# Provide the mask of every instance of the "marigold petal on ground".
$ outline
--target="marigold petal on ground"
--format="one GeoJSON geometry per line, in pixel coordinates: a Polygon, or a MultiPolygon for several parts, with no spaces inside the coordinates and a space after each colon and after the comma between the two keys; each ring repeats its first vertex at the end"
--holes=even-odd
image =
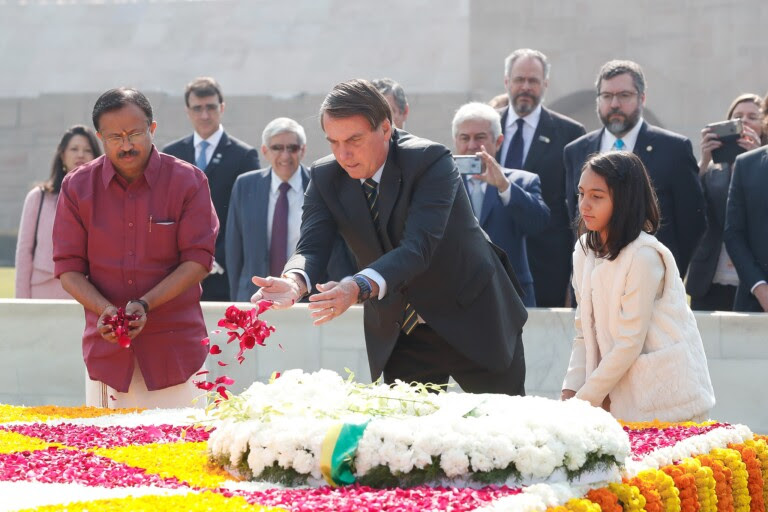
{"type": "Polygon", "coordinates": [[[173,477],[192,486],[206,488],[218,488],[226,481],[237,481],[234,477],[220,467],[211,465],[207,453],[207,442],[188,442],[185,443],[151,444],[140,446],[128,446],[113,448],[92,450],[97,454],[134,467],[146,469],[147,473],[159,475],[164,478],[173,477]]]}

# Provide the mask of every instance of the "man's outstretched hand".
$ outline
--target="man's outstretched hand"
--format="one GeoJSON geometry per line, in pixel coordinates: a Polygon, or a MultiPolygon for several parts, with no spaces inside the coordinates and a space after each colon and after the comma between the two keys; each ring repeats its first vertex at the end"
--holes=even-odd
{"type": "Polygon", "coordinates": [[[269,276],[267,277],[254,276],[251,281],[261,288],[250,298],[252,303],[257,304],[263,300],[273,301],[273,309],[284,309],[290,307],[301,298],[302,293],[298,283],[295,279],[269,276]]]}

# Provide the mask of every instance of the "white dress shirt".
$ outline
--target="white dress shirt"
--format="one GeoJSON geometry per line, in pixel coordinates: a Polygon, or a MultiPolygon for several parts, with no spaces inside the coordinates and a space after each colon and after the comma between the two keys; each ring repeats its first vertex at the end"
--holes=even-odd
{"type": "MultiPolygon", "coordinates": [[[[481,180],[470,178],[466,178],[469,184],[469,188],[470,198],[473,189],[477,186],[480,186],[484,196],[488,186],[487,182],[481,180]]],[[[497,191],[504,207],[508,205],[511,199],[511,189],[512,183],[504,192],[497,191]]],[[[480,212],[476,212],[476,217],[479,219],[480,212]]],[[[504,172],[504,168],[502,166],[502,172],[504,172]]]]}
{"type": "Polygon", "coordinates": [[[220,124],[217,130],[210,136],[206,139],[204,139],[195,131],[193,135],[193,143],[195,150],[195,158],[194,162],[197,162],[200,155],[201,147],[200,143],[204,140],[210,144],[206,149],[206,166],[210,163],[215,150],[224,132],[223,125],[220,124]]]}
{"type": "MultiPolygon", "coordinates": [[[[287,250],[286,254],[290,257],[294,252],[299,238],[301,222],[302,210],[304,199],[303,181],[299,166],[287,182],[291,187],[287,193],[288,205],[287,250]]],[[[271,177],[270,190],[268,202],[267,235],[268,247],[271,247],[271,233],[275,207],[279,194],[279,185],[284,182],[272,171],[270,173],[271,177]]]]}
{"type": "MultiPolygon", "coordinates": [[[[524,122],[523,127],[523,140],[524,144],[523,155],[523,163],[525,162],[537,127],[540,119],[542,107],[540,103],[532,112],[523,118],[524,122]]],[[[503,164],[506,160],[507,154],[512,138],[517,130],[517,124],[516,122],[519,117],[511,106],[508,108],[508,114],[504,131],[504,138],[501,153],[501,157],[500,162],[503,164]]]]}
{"type": "MultiPolygon", "coordinates": [[[[635,147],[638,135],[644,121],[641,116],[635,126],[626,134],[621,139],[624,143],[624,151],[633,152],[635,147]]],[[[600,153],[608,152],[613,150],[613,146],[618,138],[606,129],[604,129],[601,140],[600,149],[600,153]]]]}

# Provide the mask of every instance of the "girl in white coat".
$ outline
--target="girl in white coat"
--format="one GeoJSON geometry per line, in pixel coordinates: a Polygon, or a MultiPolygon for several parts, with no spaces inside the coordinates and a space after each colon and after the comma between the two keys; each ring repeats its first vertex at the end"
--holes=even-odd
{"type": "Polygon", "coordinates": [[[705,354],[695,319],[687,303],[684,287],[671,252],[653,236],[659,226],[660,218],[657,199],[644,166],[636,155],[626,152],[613,152],[592,156],[584,166],[579,183],[579,238],[573,254],[573,285],[578,304],[575,320],[576,333],[568,370],[563,384],[562,399],[575,397],[605,408],[618,418],[627,421],[704,421],[715,402],[705,354]]]}

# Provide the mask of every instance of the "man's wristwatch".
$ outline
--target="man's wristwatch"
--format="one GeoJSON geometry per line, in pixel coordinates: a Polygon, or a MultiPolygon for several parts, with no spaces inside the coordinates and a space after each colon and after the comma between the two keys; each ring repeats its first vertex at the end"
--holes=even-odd
{"type": "Polygon", "coordinates": [[[145,314],[148,314],[149,308],[148,304],[145,300],[141,299],[133,299],[128,301],[128,304],[133,303],[137,303],[141,304],[144,310],[145,314]]]}
{"type": "Polygon", "coordinates": [[[367,278],[363,276],[358,274],[358,275],[353,276],[352,280],[358,285],[359,291],[357,299],[357,303],[359,304],[364,302],[370,298],[372,292],[372,288],[367,278]]]}

